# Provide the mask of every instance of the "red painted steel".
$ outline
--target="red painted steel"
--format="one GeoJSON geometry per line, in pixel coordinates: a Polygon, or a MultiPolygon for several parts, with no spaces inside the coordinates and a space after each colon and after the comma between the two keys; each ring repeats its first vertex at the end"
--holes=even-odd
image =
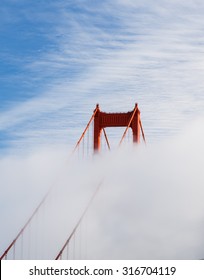
{"type": "Polygon", "coordinates": [[[139,143],[140,141],[140,112],[136,103],[135,106],[134,110],[126,113],[107,113],[100,111],[99,104],[96,105],[96,106],[94,118],[94,151],[96,152],[100,150],[100,141],[102,128],[103,129],[107,127],[124,127],[131,128],[133,133],[133,142],[135,143],[139,143]]]}

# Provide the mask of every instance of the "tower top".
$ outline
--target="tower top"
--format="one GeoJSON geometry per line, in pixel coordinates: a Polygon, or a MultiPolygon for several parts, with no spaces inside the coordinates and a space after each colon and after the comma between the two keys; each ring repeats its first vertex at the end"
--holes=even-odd
{"type": "Polygon", "coordinates": [[[94,111],[94,150],[95,152],[100,150],[100,144],[101,132],[107,127],[126,127],[126,129],[120,143],[122,142],[129,127],[130,129],[131,127],[133,134],[133,142],[138,143],[140,142],[140,112],[138,108],[138,104],[136,102],[134,108],[131,112],[123,113],[107,113],[100,111],[99,106],[99,104],[96,104],[96,107],[94,111]]]}

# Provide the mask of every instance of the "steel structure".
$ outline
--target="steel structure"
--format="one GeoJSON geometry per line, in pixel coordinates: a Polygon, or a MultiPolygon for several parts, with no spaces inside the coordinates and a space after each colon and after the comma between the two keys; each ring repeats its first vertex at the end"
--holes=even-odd
{"type": "Polygon", "coordinates": [[[135,143],[139,143],[140,141],[140,131],[141,127],[140,112],[136,103],[135,106],[134,110],[126,113],[107,113],[100,111],[99,104],[97,104],[94,113],[94,151],[96,152],[100,150],[101,136],[101,132],[107,127],[126,127],[126,129],[120,142],[120,144],[121,144],[124,138],[129,127],[132,129],[133,135],[133,142],[135,143]]]}
{"type": "MultiPolygon", "coordinates": [[[[142,133],[143,139],[145,143],[145,138],[140,117],[140,113],[137,103],[132,111],[124,113],[106,113],[101,111],[98,104],[97,104],[92,116],[86,126],[73,151],[73,154],[79,147],[81,142],[82,141],[92,122],[94,123],[93,142],[93,149],[94,153],[99,152],[101,144],[101,135],[103,131],[108,148],[110,149],[110,145],[108,139],[105,129],[107,127],[126,127],[119,144],[120,146],[123,141],[129,128],[133,129],[132,130],[133,138],[132,136],[133,143],[140,143],[140,133],[142,133]]],[[[0,260],[5,259],[9,256],[13,254],[13,259],[15,259],[16,249],[17,243],[21,242],[21,251],[23,251],[23,237],[26,231],[30,226],[34,219],[39,213],[42,207],[48,199],[53,189],[53,186],[47,193],[41,201],[25,224],[4,252],[0,257],[0,260]]],[[[57,260],[62,258],[65,248],[68,247],[71,240],[79,226],[101,186],[103,182],[103,179],[101,179],[96,187],[95,191],[88,204],[63,246],[55,258],[57,260]]]]}

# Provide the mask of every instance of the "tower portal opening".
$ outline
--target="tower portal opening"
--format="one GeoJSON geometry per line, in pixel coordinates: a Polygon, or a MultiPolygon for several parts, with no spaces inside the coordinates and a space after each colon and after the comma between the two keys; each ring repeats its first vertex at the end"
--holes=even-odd
{"type": "MultiPolygon", "coordinates": [[[[137,104],[135,104],[135,108],[131,111],[126,113],[110,113],[102,112],[99,107],[98,103],[94,111],[95,112],[94,119],[94,151],[97,152],[100,150],[101,144],[101,134],[105,128],[114,127],[126,127],[125,131],[123,135],[124,137],[129,128],[133,129],[132,130],[132,139],[134,143],[139,143],[140,139],[140,129],[141,127],[140,112],[137,104]]],[[[123,136],[122,138],[120,144],[123,140],[123,136]]]]}

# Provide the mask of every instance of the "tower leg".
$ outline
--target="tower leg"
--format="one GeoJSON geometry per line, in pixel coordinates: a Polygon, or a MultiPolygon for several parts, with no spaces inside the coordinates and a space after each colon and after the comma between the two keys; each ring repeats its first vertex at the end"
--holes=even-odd
{"type": "Polygon", "coordinates": [[[135,143],[139,143],[140,141],[140,113],[139,109],[138,109],[135,114],[135,117],[132,122],[133,139],[134,144],[135,143]]]}
{"type": "Polygon", "coordinates": [[[96,106],[97,112],[94,118],[94,153],[99,151],[100,149],[100,136],[101,132],[100,121],[100,112],[98,104],[96,106]]]}

